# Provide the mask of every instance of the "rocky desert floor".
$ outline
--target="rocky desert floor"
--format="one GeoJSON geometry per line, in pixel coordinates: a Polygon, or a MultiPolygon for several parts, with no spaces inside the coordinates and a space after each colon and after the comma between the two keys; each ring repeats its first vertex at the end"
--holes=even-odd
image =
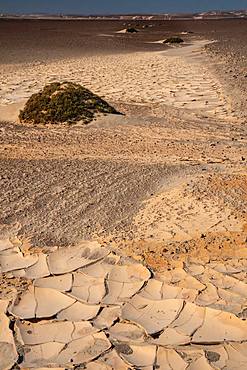
{"type": "Polygon", "coordinates": [[[0,343],[0,369],[77,368],[96,369],[245,369],[247,365],[246,295],[247,187],[246,90],[245,49],[232,41],[228,57],[223,38],[227,39],[220,22],[219,33],[204,32],[186,35],[184,47],[163,47],[161,31],[152,31],[143,47],[143,34],[137,44],[131,44],[133,36],[117,33],[122,27],[115,25],[95,35],[106,45],[110,40],[125,45],[127,39],[131,45],[102,53],[87,53],[66,58],[10,63],[7,59],[1,64],[0,95],[0,177],[1,229],[0,258],[1,286],[0,343]],[[125,115],[119,116],[101,116],[89,125],[33,126],[19,124],[17,115],[27,98],[47,83],[57,81],[76,81],[103,97],[125,115]],[[230,68],[237,77],[228,76],[230,68]]]}

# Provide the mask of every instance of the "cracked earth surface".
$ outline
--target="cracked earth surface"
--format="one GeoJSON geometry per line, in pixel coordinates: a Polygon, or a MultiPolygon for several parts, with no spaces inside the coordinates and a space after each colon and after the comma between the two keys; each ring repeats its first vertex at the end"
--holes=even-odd
{"type": "Polygon", "coordinates": [[[188,257],[184,262],[178,262],[162,272],[155,272],[137,261],[117,254],[111,249],[96,242],[85,241],[75,246],[53,250],[35,248],[30,251],[28,244],[23,243],[15,236],[0,239],[0,271],[7,288],[1,285],[0,316],[0,369],[41,369],[45,368],[74,369],[79,367],[86,369],[201,369],[245,369],[247,365],[247,323],[246,319],[247,303],[247,249],[244,245],[235,250],[231,257],[225,258],[223,263],[206,255],[199,258],[188,257]],[[22,282],[18,288],[16,281],[22,282]]]}

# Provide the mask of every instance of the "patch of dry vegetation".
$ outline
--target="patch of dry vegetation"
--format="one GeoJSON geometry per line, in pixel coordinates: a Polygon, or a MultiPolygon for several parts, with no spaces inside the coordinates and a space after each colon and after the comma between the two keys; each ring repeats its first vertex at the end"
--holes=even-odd
{"type": "Polygon", "coordinates": [[[169,37],[171,38],[167,38],[164,42],[164,44],[168,44],[166,43],[173,44],[179,44],[184,42],[184,40],[182,38],[178,37],[169,37]]]}
{"type": "Polygon", "coordinates": [[[73,123],[80,121],[86,124],[93,120],[96,113],[102,113],[121,114],[105,101],[98,96],[94,94],[89,90],[78,84],[70,82],[58,83],[60,82],[55,82],[44,87],[44,89],[38,93],[32,95],[27,102],[23,110],[20,111],[19,118],[21,122],[28,123],[37,124],[41,123],[42,124],[73,123]]]}

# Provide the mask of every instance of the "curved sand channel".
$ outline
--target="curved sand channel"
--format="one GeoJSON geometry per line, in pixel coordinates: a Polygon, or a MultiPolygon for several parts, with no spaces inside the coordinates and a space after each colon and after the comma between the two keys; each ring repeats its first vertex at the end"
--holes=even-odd
{"type": "Polygon", "coordinates": [[[104,56],[81,57],[80,59],[66,60],[50,63],[35,63],[27,66],[9,65],[2,66],[0,77],[0,86],[1,90],[0,103],[1,107],[0,114],[1,119],[13,118],[19,108],[31,94],[40,90],[45,84],[55,81],[73,81],[81,84],[109,100],[117,103],[121,103],[156,106],[156,104],[186,109],[191,112],[225,119],[229,117],[231,109],[229,103],[224,95],[220,86],[205,64],[205,56],[201,48],[209,41],[198,41],[188,46],[163,52],[138,53],[104,56]]]}

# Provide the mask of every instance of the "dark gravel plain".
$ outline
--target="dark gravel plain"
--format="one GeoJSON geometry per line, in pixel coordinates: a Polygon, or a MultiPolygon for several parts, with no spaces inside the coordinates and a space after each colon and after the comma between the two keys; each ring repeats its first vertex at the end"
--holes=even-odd
{"type": "MultiPolygon", "coordinates": [[[[14,20],[0,19],[0,63],[15,63],[32,62],[36,60],[58,59],[67,57],[91,54],[108,53],[153,50],[163,50],[168,46],[157,44],[151,44],[148,42],[164,39],[170,36],[177,35],[181,32],[191,32],[187,35],[182,35],[185,40],[201,37],[218,40],[230,39],[235,49],[244,45],[246,46],[247,20],[218,20],[174,21],[104,21],[100,20],[96,21],[78,20],[80,21],[30,20],[14,20]],[[116,32],[127,27],[134,27],[140,31],[135,34],[116,34],[116,32]]],[[[228,48],[228,41],[224,46],[224,50],[228,48]]]]}

